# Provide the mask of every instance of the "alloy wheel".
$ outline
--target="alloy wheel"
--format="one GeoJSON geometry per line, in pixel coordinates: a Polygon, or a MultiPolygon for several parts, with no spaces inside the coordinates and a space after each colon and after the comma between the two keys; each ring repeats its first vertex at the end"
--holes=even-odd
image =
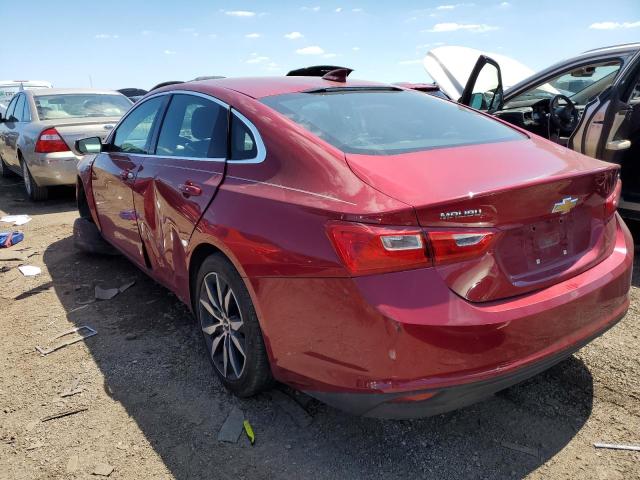
{"type": "Polygon", "coordinates": [[[199,300],[200,323],[213,364],[221,375],[227,380],[237,380],[241,377],[245,367],[246,359],[246,343],[243,320],[236,297],[230,285],[217,272],[211,272],[204,277],[199,300]]]}

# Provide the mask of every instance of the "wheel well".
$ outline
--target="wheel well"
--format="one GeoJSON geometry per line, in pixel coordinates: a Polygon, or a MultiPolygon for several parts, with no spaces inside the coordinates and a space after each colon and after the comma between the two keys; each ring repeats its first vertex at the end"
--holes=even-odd
{"type": "Polygon", "coordinates": [[[201,265],[208,256],[215,254],[219,254],[227,258],[222,252],[221,250],[210,244],[204,243],[199,245],[198,245],[192,254],[189,264],[189,291],[192,307],[194,306],[195,284],[198,272],[201,265]]]}
{"type": "Polygon", "coordinates": [[[81,219],[82,218],[89,220],[93,223],[93,220],[84,190],[83,184],[79,176],[77,180],[76,196],[77,206],[81,219]]]}

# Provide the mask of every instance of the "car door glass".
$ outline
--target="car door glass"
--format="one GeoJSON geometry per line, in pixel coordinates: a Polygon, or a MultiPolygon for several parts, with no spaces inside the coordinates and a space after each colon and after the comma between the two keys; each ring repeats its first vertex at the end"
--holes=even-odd
{"type": "Polygon", "coordinates": [[[150,143],[154,122],[156,118],[164,100],[164,96],[158,96],[150,99],[136,106],[117,128],[112,145],[113,151],[140,154],[146,154],[150,153],[150,143]]]}
{"type": "Polygon", "coordinates": [[[247,125],[234,113],[232,116],[231,133],[231,160],[247,160],[255,158],[257,155],[257,150],[256,141],[253,134],[247,125]]]}
{"type": "Polygon", "coordinates": [[[161,128],[156,149],[156,155],[176,157],[205,158],[226,158],[227,146],[227,109],[219,104],[199,96],[183,94],[175,94],[173,96],[161,128]]]}
{"type": "Polygon", "coordinates": [[[14,97],[9,104],[5,116],[6,119],[11,120],[12,117],[14,113],[16,102],[17,104],[17,97],[14,97]]]}
{"type": "Polygon", "coordinates": [[[25,96],[23,94],[19,94],[21,95],[18,95],[16,104],[14,112],[14,116],[18,122],[24,121],[23,120],[23,112],[25,100],[25,96]]]}
{"type": "Polygon", "coordinates": [[[23,122],[31,122],[32,119],[30,110],[29,99],[28,99],[25,94],[24,99],[24,105],[22,119],[23,122]]]}

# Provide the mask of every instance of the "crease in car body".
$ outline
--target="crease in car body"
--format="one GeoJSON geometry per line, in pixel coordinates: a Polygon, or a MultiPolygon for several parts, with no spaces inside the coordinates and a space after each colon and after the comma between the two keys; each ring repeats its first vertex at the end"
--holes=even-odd
{"type": "MultiPolygon", "coordinates": [[[[199,323],[214,372],[227,388],[241,397],[256,393],[277,379],[351,413],[400,418],[429,415],[461,407],[544,370],[614,324],[627,310],[633,248],[630,233],[615,210],[619,196],[616,167],[578,154],[461,106],[417,92],[354,80],[336,81],[310,76],[293,76],[284,78],[224,79],[174,85],[140,100],[114,130],[110,142],[122,150],[138,125],[148,123],[140,137],[153,139],[154,148],[144,153],[129,203],[109,211],[105,202],[96,205],[103,236],[117,247],[134,251],[144,241],[154,269],[148,273],[190,306],[199,323]],[[177,187],[197,171],[207,176],[192,181],[203,190],[194,207],[177,187]],[[127,226],[114,217],[125,208],[134,210],[141,229],[126,244],[127,226]],[[227,111],[224,130],[208,101],[232,105],[247,121],[227,111]],[[171,95],[158,120],[148,120],[151,101],[171,95]],[[205,191],[210,171],[216,172],[215,188],[205,191]],[[253,163],[260,142],[264,145],[265,159],[253,163]],[[553,212],[568,197],[573,209],[553,212]],[[191,161],[185,150],[199,151],[203,158],[191,161]],[[227,162],[207,161],[224,156],[227,162]],[[212,151],[224,145],[220,156],[212,151]]],[[[93,167],[99,180],[110,167],[101,153],[93,167]]],[[[80,181],[97,183],[84,174],[80,181]]],[[[120,152],[133,159],[136,151],[120,152]]]]}

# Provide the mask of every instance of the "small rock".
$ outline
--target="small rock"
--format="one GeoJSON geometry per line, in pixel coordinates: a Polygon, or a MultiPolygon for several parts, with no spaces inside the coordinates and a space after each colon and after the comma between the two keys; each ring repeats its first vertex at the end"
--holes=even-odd
{"type": "Polygon", "coordinates": [[[125,340],[133,340],[137,338],[138,336],[139,335],[132,333],[128,333],[130,334],[125,335],[125,340]]]}
{"type": "Polygon", "coordinates": [[[92,473],[94,475],[102,476],[107,477],[113,472],[114,468],[114,467],[104,463],[100,463],[95,466],[95,467],[92,473]]]}
{"type": "Polygon", "coordinates": [[[35,450],[44,446],[44,443],[40,441],[36,441],[38,442],[33,443],[26,448],[27,451],[35,450]]]}

